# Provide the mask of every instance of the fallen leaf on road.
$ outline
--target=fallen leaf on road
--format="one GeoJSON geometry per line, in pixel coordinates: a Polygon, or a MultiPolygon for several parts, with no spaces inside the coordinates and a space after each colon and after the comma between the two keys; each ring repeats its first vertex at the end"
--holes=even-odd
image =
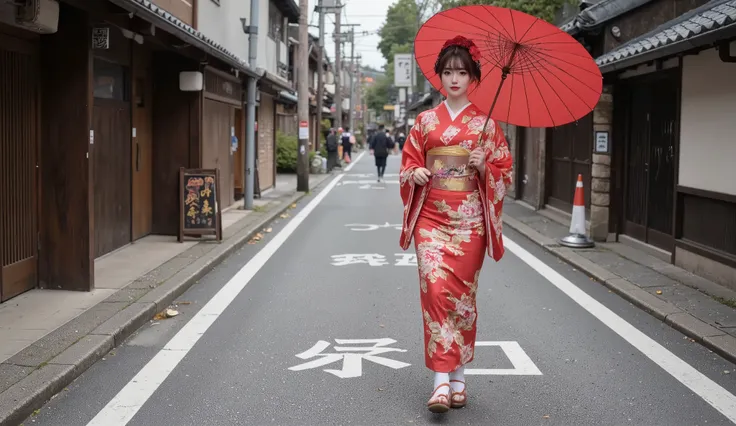
{"type": "Polygon", "coordinates": [[[384,324],[380,324],[378,325],[382,328],[385,328],[385,325],[384,324]]]}
{"type": "Polygon", "coordinates": [[[662,290],[656,290],[656,294],[660,295],[662,294],[662,290]]]}
{"type": "Polygon", "coordinates": [[[179,305],[189,305],[193,302],[185,301],[177,301],[175,302],[174,303],[174,304],[179,305]]]}
{"type": "Polygon", "coordinates": [[[154,320],[161,320],[174,317],[179,315],[179,312],[173,309],[168,308],[168,309],[158,313],[154,316],[154,320]]]}
{"type": "Polygon", "coordinates": [[[288,213],[284,213],[280,215],[280,218],[284,219],[289,217],[289,214],[288,213]]]}
{"type": "Polygon", "coordinates": [[[272,232],[272,228],[270,227],[266,229],[265,230],[266,233],[270,233],[272,232]]]}
{"type": "Polygon", "coordinates": [[[378,391],[382,391],[385,389],[381,388],[378,388],[378,391]]]}
{"type": "Polygon", "coordinates": [[[291,209],[293,209],[297,207],[297,204],[295,203],[291,205],[290,208],[291,209]]]}
{"type": "Polygon", "coordinates": [[[545,415],[543,416],[542,417],[542,418],[547,419],[551,418],[550,417],[549,415],[545,415]]]}
{"type": "Polygon", "coordinates": [[[724,372],[722,373],[726,374],[730,374],[730,371],[728,370],[724,370],[724,372]]]}
{"type": "Polygon", "coordinates": [[[256,235],[249,240],[248,244],[254,244],[262,240],[264,234],[258,233],[256,235]]]}

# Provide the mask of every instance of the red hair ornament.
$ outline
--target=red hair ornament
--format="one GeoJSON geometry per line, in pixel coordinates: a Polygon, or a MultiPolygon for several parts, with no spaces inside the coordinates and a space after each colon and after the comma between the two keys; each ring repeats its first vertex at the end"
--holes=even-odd
{"type": "Polygon", "coordinates": [[[452,39],[446,41],[441,50],[442,52],[449,47],[454,46],[458,46],[467,49],[471,57],[475,62],[479,63],[481,58],[480,51],[472,40],[466,38],[462,36],[457,36],[452,39]]]}

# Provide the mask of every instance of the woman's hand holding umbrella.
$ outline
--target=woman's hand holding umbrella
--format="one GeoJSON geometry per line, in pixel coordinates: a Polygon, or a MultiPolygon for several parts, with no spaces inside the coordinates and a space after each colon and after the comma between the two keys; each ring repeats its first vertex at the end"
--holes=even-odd
{"type": "Polygon", "coordinates": [[[486,153],[483,148],[478,147],[472,151],[469,157],[469,165],[477,169],[480,176],[483,180],[485,176],[485,169],[484,165],[486,153]]]}

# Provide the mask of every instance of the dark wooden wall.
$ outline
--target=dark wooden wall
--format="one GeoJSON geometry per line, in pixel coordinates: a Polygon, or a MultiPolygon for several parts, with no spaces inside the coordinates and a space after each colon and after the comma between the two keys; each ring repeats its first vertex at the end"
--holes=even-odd
{"type": "Polygon", "coordinates": [[[165,52],[158,52],[154,55],[153,68],[154,77],[153,138],[153,234],[176,235],[178,231],[179,197],[178,188],[180,167],[200,168],[201,158],[201,132],[202,92],[183,92],[179,90],[179,71],[197,71],[198,64],[174,54],[165,52]]]}
{"type": "Polygon", "coordinates": [[[40,207],[39,222],[41,238],[39,265],[39,283],[42,288],[57,288],[71,290],[91,290],[94,286],[94,266],[90,233],[93,228],[93,196],[92,192],[89,132],[91,125],[91,106],[92,96],[91,85],[92,59],[89,48],[90,32],[86,13],[61,3],[61,20],[58,33],[41,38],[42,76],[42,135],[40,147],[40,207]]]}

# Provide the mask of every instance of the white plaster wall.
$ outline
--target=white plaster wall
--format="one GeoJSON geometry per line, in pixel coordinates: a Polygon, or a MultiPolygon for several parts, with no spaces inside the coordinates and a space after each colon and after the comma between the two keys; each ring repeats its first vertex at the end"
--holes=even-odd
{"type": "Polygon", "coordinates": [[[259,0],[259,25],[257,65],[260,68],[265,69],[274,74],[276,70],[269,66],[269,61],[266,56],[267,54],[267,47],[274,42],[268,37],[269,23],[269,0],[259,0]]]}
{"type": "MultiPolygon", "coordinates": [[[[250,26],[250,0],[221,0],[219,6],[211,0],[198,0],[198,30],[210,38],[223,46],[242,60],[248,63],[248,55],[249,35],[243,32],[241,18],[245,18],[250,26]]],[[[262,18],[264,15],[267,23],[268,0],[257,0],[266,5],[261,7],[259,14],[262,18]]]]}
{"type": "MultiPolygon", "coordinates": [[[[679,184],[683,186],[729,194],[736,195],[736,63],[725,63],[721,62],[715,49],[710,49],[693,56],[686,56],[683,63],[681,128],[679,174],[679,184]]],[[[731,52],[736,52],[736,43],[732,43],[731,52]]]]}

